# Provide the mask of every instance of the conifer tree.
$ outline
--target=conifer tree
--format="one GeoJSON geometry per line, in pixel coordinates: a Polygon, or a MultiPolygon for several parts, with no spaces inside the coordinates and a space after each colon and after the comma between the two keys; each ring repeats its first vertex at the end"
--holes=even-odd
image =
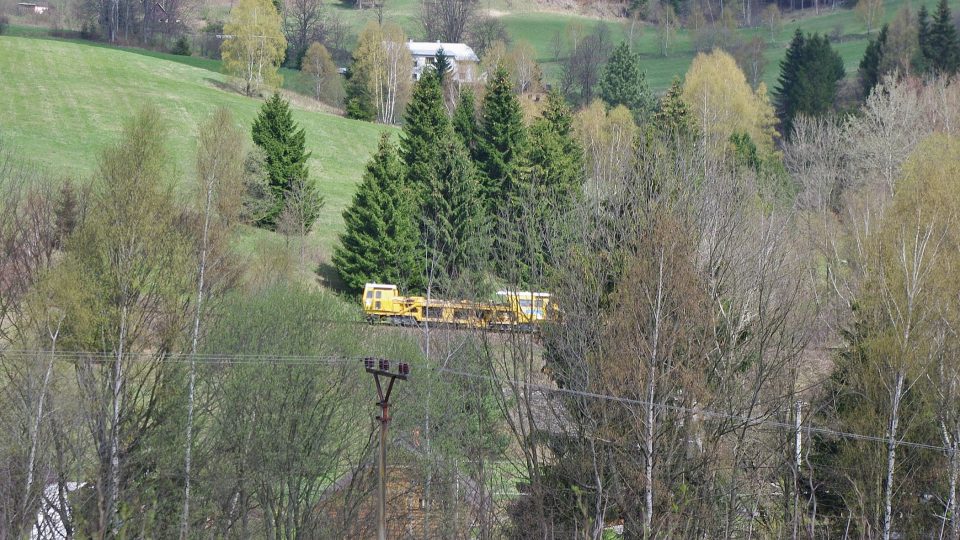
{"type": "Polygon", "coordinates": [[[445,83],[448,73],[451,69],[451,65],[449,57],[441,47],[437,52],[434,61],[434,69],[441,87],[442,89],[445,83]]]}
{"type": "Polygon", "coordinates": [[[521,186],[523,182],[522,165],[527,143],[527,135],[523,120],[520,104],[514,92],[509,73],[501,63],[497,68],[487,87],[483,102],[479,131],[478,165],[482,173],[483,191],[490,215],[495,216],[502,214],[505,205],[525,191],[521,186]]]}
{"type": "Polygon", "coordinates": [[[448,130],[448,136],[439,141],[437,170],[424,194],[421,212],[423,244],[428,254],[425,277],[441,290],[455,290],[460,293],[480,293],[475,287],[487,257],[488,233],[476,170],[462,143],[448,130]]]}
{"type": "Polygon", "coordinates": [[[939,74],[950,75],[956,73],[960,64],[960,40],[958,40],[957,30],[954,25],[949,7],[946,0],[940,0],[937,11],[929,30],[928,44],[929,60],[930,67],[939,74]]]}
{"type": "Polygon", "coordinates": [[[535,187],[535,199],[537,203],[552,205],[552,208],[544,208],[541,214],[553,213],[562,214],[581,194],[584,177],[584,152],[579,142],[572,132],[572,113],[563,96],[557,90],[551,90],[548,95],[546,107],[540,118],[534,121],[530,129],[529,172],[535,187]]]}
{"type": "Polygon", "coordinates": [[[271,227],[275,225],[283,206],[285,196],[296,182],[309,178],[309,170],[307,161],[311,154],[305,150],[305,132],[293,120],[289,104],[276,92],[272,97],[265,102],[252,126],[252,134],[253,142],[264,151],[271,195],[273,199],[260,221],[260,225],[271,227]]]}
{"type": "Polygon", "coordinates": [[[879,81],[881,75],[881,65],[886,44],[888,29],[888,25],[884,24],[876,38],[871,40],[867,47],[859,65],[859,75],[864,97],[868,96],[873,88],[879,81]]]}
{"type": "Polygon", "coordinates": [[[646,83],[645,77],[640,67],[639,54],[631,51],[626,42],[622,42],[615,50],[605,66],[600,84],[600,97],[612,108],[618,105],[623,105],[632,111],[636,117],[642,117],[650,110],[650,93],[646,83]]]}
{"type": "Polygon", "coordinates": [[[419,199],[426,188],[433,184],[438,164],[441,139],[450,134],[450,121],[443,103],[442,92],[439,79],[434,73],[426,72],[415,85],[411,100],[404,113],[404,128],[400,139],[399,154],[405,168],[405,175],[408,186],[415,191],[419,199]]]}
{"type": "Polygon", "coordinates": [[[522,257],[531,253],[524,244],[527,235],[521,229],[524,220],[531,212],[534,203],[529,176],[524,169],[528,142],[519,101],[513,90],[513,85],[508,71],[500,64],[488,84],[484,98],[479,133],[478,165],[481,170],[482,190],[486,205],[486,213],[498,232],[493,246],[501,261],[517,262],[518,268],[497,268],[501,276],[524,280],[529,274],[529,266],[522,257]]]}
{"type": "Polygon", "coordinates": [[[410,191],[404,187],[403,170],[394,145],[389,141],[389,134],[383,134],[377,150],[368,163],[361,183],[350,206],[343,213],[345,229],[340,236],[340,245],[336,247],[333,262],[342,278],[351,291],[359,292],[367,282],[391,283],[414,290],[420,287],[418,262],[416,258],[418,239],[417,222],[410,191]]]}
{"type": "Polygon", "coordinates": [[[452,123],[454,131],[472,157],[475,159],[478,146],[478,130],[477,117],[474,92],[470,88],[466,88],[461,91],[458,103],[452,118],[452,123]]]}
{"type": "Polygon", "coordinates": [[[930,27],[929,14],[925,4],[919,8],[917,19],[917,26],[918,48],[913,63],[915,69],[922,73],[927,72],[931,67],[931,60],[933,55],[930,49],[930,27]]]}
{"type": "Polygon", "coordinates": [[[692,134],[694,130],[692,117],[686,102],[682,99],[683,87],[679,77],[675,77],[669,89],[661,99],[658,110],[654,115],[654,127],[661,133],[670,137],[685,137],[692,134]]]}
{"type": "MultiPolygon", "coordinates": [[[[533,200],[535,207],[534,225],[538,227],[550,227],[552,235],[534,235],[538,238],[563,236],[563,228],[571,225],[566,222],[569,211],[581,196],[585,177],[583,149],[572,131],[572,113],[563,96],[557,90],[551,90],[548,95],[546,107],[541,116],[532,123],[530,130],[529,171],[533,190],[533,200]]],[[[552,265],[547,245],[533,245],[538,264],[552,265]]]]}
{"type": "Polygon", "coordinates": [[[804,61],[806,40],[802,31],[797,28],[786,52],[785,58],[780,62],[780,74],[775,91],[775,103],[777,116],[781,119],[783,132],[788,135],[792,128],[792,120],[796,112],[796,97],[799,91],[801,72],[804,61]]]}
{"type": "Polygon", "coordinates": [[[781,121],[782,131],[788,138],[792,130],[794,117],[801,113],[813,116],[822,115],[832,107],[837,91],[839,82],[844,76],[843,60],[832,48],[827,37],[816,34],[804,36],[798,28],[780,66],[781,71],[776,92],[777,113],[781,121]]]}

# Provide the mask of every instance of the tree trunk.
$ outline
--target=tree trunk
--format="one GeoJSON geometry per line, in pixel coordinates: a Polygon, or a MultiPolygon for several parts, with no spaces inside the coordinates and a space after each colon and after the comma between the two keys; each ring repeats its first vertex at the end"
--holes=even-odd
{"type": "Polygon", "coordinates": [[[195,404],[196,356],[198,345],[202,308],[209,237],[209,229],[214,185],[215,179],[207,178],[207,184],[204,217],[204,224],[202,233],[201,252],[198,273],[197,298],[192,335],[188,390],[188,409],[186,431],[184,471],[184,503],[180,529],[180,540],[186,540],[189,535],[189,526],[192,450],[193,422],[195,404]]]}
{"type": "Polygon", "coordinates": [[[108,499],[106,507],[107,520],[112,536],[117,538],[119,531],[119,525],[117,508],[120,482],[119,449],[119,427],[123,381],[123,365],[124,343],[126,338],[127,308],[125,304],[121,309],[120,327],[118,345],[113,372],[112,408],[110,440],[110,454],[108,499]]]}
{"type": "Polygon", "coordinates": [[[45,401],[45,396],[52,373],[56,351],[56,343],[57,339],[63,319],[62,318],[58,321],[56,330],[50,333],[51,343],[50,356],[44,377],[39,393],[37,411],[30,435],[31,446],[28,459],[27,470],[27,478],[25,484],[21,515],[21,519],[25,519],[29,511],[30,493],[34,484],[36,454],[45,401]]]}
{"type": "Polygon", "coordinates": [[[890,540],[892,525],[892,498],[896,453],[896,436],[899,419],[899,408],[904,382],[904,374],[901,369],[896,375],[895,385],[892,397],[890,423],[888,433],[887,471],[884,491],[883,540],[890,540]]]}

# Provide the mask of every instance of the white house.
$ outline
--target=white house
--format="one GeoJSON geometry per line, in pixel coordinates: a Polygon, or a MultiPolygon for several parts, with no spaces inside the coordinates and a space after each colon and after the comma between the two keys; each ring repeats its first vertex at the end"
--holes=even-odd
{"type": "Polygon", "coordinates": [[[44,5],[30,2],[21,2],[17,4],[17,8],[18,14],[22,14],[25,10],[28,13],[34,13],[32,14],[43,15],[52,8],[48,5],[44,5]]]}
{"type": "Polygon", "coordinates": [[[411,40],[407,44],[414,61],[413,70],[413,78],[418,81],[425,69],[432,69],[438,53],[441,49],[447,57],[450,67],[450,71],[453,80],[461,82],[474,82],[479,80],[479,59],[470,46],[462,43],[416,42],[411,40]]]}

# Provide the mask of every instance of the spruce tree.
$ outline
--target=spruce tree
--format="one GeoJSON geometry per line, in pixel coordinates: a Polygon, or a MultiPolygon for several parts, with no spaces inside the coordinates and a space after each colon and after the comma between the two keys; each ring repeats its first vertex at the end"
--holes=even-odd
{"type": "Polygon", "coordinates": [[[475,105],[475,94],[470,88],[466,88],[461,91],[457,106],[452,117],[452,123],[454,131],[469,152],[472,158],[476,159],[476,153],[479,145],[478,140],[478,134],[479,128],[477,122],[477,115],[475,105]]]}
{"type": "Polygon", "coordinates": [[[864,98],[869,96],[870,92],[879,81],[882,74],[880,70],[887,38],[888,29],[888,25],[884,24],[876,38],[870,41],[860,62],[859,67],[859,75],[864,98]]]}
{"type": "Polygon", "coordinates": [[[781,120],[783,132],[789,136],[792,129],[792,121],[796,111],[796,102],[800,84],[802,66],[803,68],[806,40],[799,27],[795,32],[784,58],[780,63],[780,74],[775,92],[775,102],[777,115],[781,120]]]}
{"type": "Polygon", "coordinates": [[[441,87],[443,88],[448,74],[452,67],[448,56],[442,48],[439,48],[434,59],[434,69],[441,87]]]}
{"type": "Polygon", "coordinates": [[[497,270],[502,277],[524,280],[529,276],[529,264],[523,257],[530,255],[525,242],[528,237],[521,229],[525,218],[531,214],[533,198],[529,176],[524,169],[528,142],[519,101],[514,91],[509,72],[500,64],[487,86],[484,98],[479,133],[478,165],[481,171],[482,189],[489,221],[494,224],[497,232],[494,249],[501,263],[497,270]],[[508,268],[512,263],[517,266],[508,268]]]}
{"type": "Polygon", "coordinates": [[[813,34],[807,38],[799,95],[797,97],[797,112],[813,116],[819,116],[828,112],[833,106],[836,96],[839,82],[843,79],[845,72],[842,59],[838,53],[834,51],[826,35],[813,34]]]}
{"type": "MultiPolygon", "coordinates": [[[[533,122],[530,129],[529,172],[532,184],[535,209],[533,226],[547,228],[549,235],[538,234],[534,236],[543,239],[548,236],[555,238],[565,237],[565,228],[571,226],[567,221],[574,204],[581,196],[585,178],[584,151],[572,130],[573,114],[562,96],[557,90],[551,90],[548,95],[546,107],[541,116],[533,122]]],[[[533,246],[536,264],[551,266],[557,261],[551,260],[547,245],[542,242],[533,246]]]]}
{"type": "Polygon", "coordinates": [[[307,163],[310,153],[305,150],[305,132],[293,121],[288,102],[281,97],[277,92],[265,102],[252,126],[252,134],[253,142],[264,151],[271,195],[273,199],[271,204],[260,221],[260,225],[271,227],[275,225],[283,206],[285,196],[296,180],[309,178],[309,169],[307,163]]]}
{"type": "Polygon", "coordinates": [[[626,42],[622,42],[615,50],[605,66],[600,83],[600,96],[611,108],[622,104],[629,109],[639,118],[644,116],[650,109],[650,93],[646,83],[644,74],[641,70],[639,54],[632,52],[626,42]]]}
{"type": "Polygon", "coordinates": [[[579,142],[572,132],[572,113],[563,96],[557,90],[551,90],[548,95],[546,106],[540,118],[534,121],[530,129],[529,172],[535,187],[535,200],[538,205],[547,205],[541,210],[542,215],[552,212],[563,214],[581,194],[584,178],[584,151],[579,142]]]}
{"type": "Polygon", "coordinates": [[[439,140],[437,171],[424,194],[422,202],[422,239],[428,255],[427,274],[425,278],[442,291],[455,291],[459,293],[479,293],[477,286],[488,256],[489,236],[475,167],[462,143],[450,131],[449,136],[439,140]]]}
{"type": "Polygon", "coordinates": [[[918,10],[917,21],[918,49],[913,63],[915,68],[920,72],[926,72],[930,69],[932,54],[930,48],[930,27],[929,14],[925,4],[918,10]]]}
{"type": "Polygon", "coordinates": [[[785,59],[781,63],[781,74],[779,78],[776,98],[777,112],[781,122],[782,131],[787,138],[791,135],[794,119],[798,113],[816,116],[824,114],[831,108],[836,97],[839,82],[845,75],[842,58],[832,48],[827,37],[816,34],[804,36],[798,29],[787,51],[785,59]]]}
{"type": "Polygon", "coordinates": [[[949,7],[946,0],[940,0],[937,11],[929,30],[928,45],[929,63],[933,70],[939,74],[950,75],[956,73],[960,64],[960,40],[958,40],[957,30],[954,25],[949,7]]]}
{"type": "Polygon", "coordinates": [[[487,87],[483,102],[479,131],[478,165],[482,173],[483,191],[489,212],[493,217],[501,214],[506,204],[525,190],[519,185],[523,183],[521,171],[527,142],[527,137],[519,101],[514,92],[509,73],[501,63],[497,68],[487,87]]]}
{"type": "Polygon", "coordinates": [[[389,135],[383,134],[377,150],[368,163],[361,183],[350,206],[343,213],[345,229],[340,236],[340,245],[335,248],[333,262],[343,280],[351,291],[359,292],[367,282],[391,283],[409,289],[417,290],[421,287],[418,262],[416,257],[418,240],[416,215],[410,191],[404,187],[403,169],[394,146],[389,140],[389,135]]]}
{"type": "Polygon", "coordinates": [[[689,108],[682,98],[683,88],[682,83],[679,77],[675,77],[669,89],[661,99],[658,110],[654,115],[654,127],[662,134],[670,138],[684,138],[694,133],[693,122],[689,108]]]}
{"type": "Polygon", "coordinates": [[[426,72],[416,84],[404,114],[404,126],[400,140],[399,155],[405,167],[405,174],[408,185],[420,196],[427,187],[433,183],[436,174],[441,140],[450,134],[450,123],[443,101],[442,92],[439,79],[434,73],[426,72]]]}

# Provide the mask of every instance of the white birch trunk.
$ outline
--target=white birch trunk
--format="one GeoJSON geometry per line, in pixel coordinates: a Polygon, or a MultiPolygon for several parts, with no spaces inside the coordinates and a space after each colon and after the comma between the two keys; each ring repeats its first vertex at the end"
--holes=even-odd
{"type": "Polygon", "coordinates": [[[896,436],[899,419],[899,408],[904,382],[904,374],[902,370],[897,372],[892,401],[890,424],[888,432],[888,448],[886,481],[884,499],[883,532],[883,540],[890,540],[892,525],[892,502],[893,482],[895,470],[896,448],[896,436]]]}
{"type": "Polygon", "coordinates": [[[119,524],[117,512],[117,506],[120,482],[119,475],[119,426],[123,381],[123,364],[124,344],[126,337],[127,307],[125,304],[121,309],[120,327],[118,345],[113,373],[112,419],[110,438],[110,456],[108,499],[106,511],[111,532],[113,537],[117,537],[119,532],[119,524]]]}
{"type": "Polygon", "coordinates": [[[28,458],[27,473],[27,478],[25,484],[21,516],[26,516],[29,510],[28,505],[30,498],[30,493],[33,486],[36,466],[36,454],[45,401],[45,396],[52,373],[56,351],[56,344],[63,318],[61,317],[57,324],[56,330],[50,332],[51,344],[50,356],[38,398],[38,403],[36,415],[31,429],[30,436],[31,446],[28,458]]]}
{"type": "MultiPolygon", "coordinates": [[[[204,290],[206,265],[208,250],[210,218],[215,178],[207,178],[206,187],[206,195],[200,259],[198,273],[197,298],[192,335],[188,390],[188,408],[186,432],[184,471],[184,503],[180,529],[180,539],[185,540],[189,535],[190,491],[191,485],[192,445],[194,408],[195,404],[196,356],[198,345],[204,290]]],[[[216,160],[213,167],[216,171],[216,160]]]]}

